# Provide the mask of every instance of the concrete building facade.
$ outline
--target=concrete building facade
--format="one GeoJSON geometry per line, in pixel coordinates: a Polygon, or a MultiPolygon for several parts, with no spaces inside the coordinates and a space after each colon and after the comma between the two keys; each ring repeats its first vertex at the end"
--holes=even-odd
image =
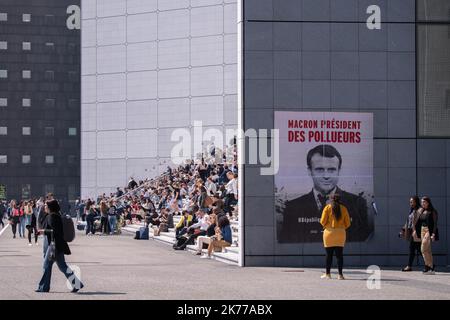
{"type": "Polygon", "coordinates": [[[72,15],[80,5],[80,0],[42,0],[32,1],[18,0],[12,1],[6,0],[0,2],[0,182],[0,198],[21,200],[38,197],[48,192],[53,192],[66,203],[79,197],[80,183],[80,32],[72,23],[72,15]]]}
{"type": "Polygon", "coordinates": [[[112,191],[118,186],[124,186],[131,175],[137,179],[151,178],[164,171],[171,163],[171,151],[175,143],[170,140],[173,129],[184,128],[193,133],[195,121],[202,121],[203,131],[213,127],[222,130],[237,127],[237,30],[236,25],[237,5],[235,0],[82,0],[82,140],[81,163],[82,197],[94,196],[112,191]]]}

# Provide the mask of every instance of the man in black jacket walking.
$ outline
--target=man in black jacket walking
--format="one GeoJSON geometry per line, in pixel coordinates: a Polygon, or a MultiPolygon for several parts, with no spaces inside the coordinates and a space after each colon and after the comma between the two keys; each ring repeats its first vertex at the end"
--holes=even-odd
{"type": "Polygon", "coordinates": [[[50,288],[52,268],[54,261],[56,263],[61,272],[63,272],[66,277],[70,282],[72,286],[72,292],[77,292],[84,286],[71,269],[66,264],[64,255],[70,255],[71,253],[70,249],[67,243],[64,239],[62,220],[60,213],[60,207],[57,200],[46,201],[45,208],[47,215],[39,232],[44,234],[44,238],[47,238],[48,246],[44,258],[44,265],[43,263],[44,272],[36,292],[49,292],[50,288]],[[51,244],[53,240],[55,244],[54,248],[51,244]]]}

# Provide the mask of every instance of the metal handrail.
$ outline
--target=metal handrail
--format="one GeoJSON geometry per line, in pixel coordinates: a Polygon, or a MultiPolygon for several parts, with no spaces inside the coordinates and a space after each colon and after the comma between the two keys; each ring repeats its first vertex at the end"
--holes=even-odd
{"type": "Polygon", "coordinates": [[[151,183],[157,182],[159,180],[168,175],[168,173],[163,173],[163,174],[157,177],[146,182],[134,189],[133,189],[126,193],[118,197],[115,197],[110,200],[117,201],[137,191],[138,191],[151,183]]]}

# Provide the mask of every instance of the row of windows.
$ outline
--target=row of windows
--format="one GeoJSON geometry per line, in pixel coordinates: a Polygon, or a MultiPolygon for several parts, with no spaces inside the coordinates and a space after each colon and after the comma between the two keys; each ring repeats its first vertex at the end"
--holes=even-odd
{"type": "MultiPolygon", "coordinates": [[[[23,98],[22,101],[22,106],[25,107],[31,107],[31,99],[27,98],[23,98]]],[[[6,98],[0,98],[0,107],[3,107],[8,106],[8,99],[6,98]]]]}
{"type": "MultiPolygon", "coordinates": [[[[55,156],[53,155],[45,155],[44,159],[44,163],[47,164],[55,164],[55,156]]],[[[73,165],[77,164],[78,157],[74,155],[69,155],[67,159],[67,163],[71,165],[73,165]]],[[[21,163],[24,164],[30,164],[31,162],[31,155],[22,155],[21,158],[21,163]]],[[[0,164],[7,164],[8,162],[8,156],[6,155],[0,155],[0,164]]]]}
{"type": "MultiPolygon", "coordinates": [[[[22,22],[26,22],[27,23],[31,22],[31,14],[24,13],[23,15],[22,13],[22,22]]],[[[6,13],[0,13],[0,22],[8,21],[8,14],[6,13]]]]}
{"type": "MultiPolygon", "coordinates": [[[[46,42],[44,47],[46,51],[51,52],[55,51],[55,43],[51,42],[46,42]]],[[[31,42],[22,42],[22,50],[25,51],[30,51],[32,50],[32,46],[31,42]]],[[[0,44],[0,50],[8,50],[8,42],[1,39],[0,44]]],[[[77,45],[74,43],[69,43],[68,46],[69,51],[73,52],[77,49],[77,45]]]]}
{"type": "MultiPolygon", "coordinates": [[[[44,100],[45,107],[55,107],[57,101],[53,98],[48,98],[44,100]]],[[[68,104],[70,108],[78,108],[79,106],[79,100],[77,99],[68,99],[68,104]]],[[[22,101],[22,107],[31,107],[32,101],[31,99],[27,98],[23,98],[22,101]]],[[[0,96],[0,107],[4,107],[8,106],[8,98],[1,98],[0,96]]]]}
{"type": "MultiPolygon", "coordinates": [[[[55,72],[52,70],[46,70],[44,76],[45,80],[49,80],[51,81],[55,80],[55,72]]],[[[79,76],[78,72],[74,71],[69,71],[68,73],[70,82],[71,81],[75,81],[79,80],[79,76]]],[[[32,75],[31,74],[31,70],[22,70],[22,78],[25,79],[31,79],[32,75]]],[[[8,70],[4,69],[0,69],[0,78],[4,79],[8,78],[8,70]]]]}
{"type": "MultiPolygon", "coordinates": [[[[61,187],[59,187],[56,191],[54,184],[44,184],[43,189],[37,192],[38,195],[44,195],[49,193],[53,193],[57,192],[56,195],[59,199],[60,195],[61,187]]],[[[67,192],[68,200],[71,201],[76,200],[79,195],[79,187],[74,184],[69,184],[67,187],[67,192]]],[[[20,184],[21,198],[23,200],[28,200],[32,197],[31,192],[31,184],[20,184]]],[[[0,200],[4,200],[8,199],[7,194],[8,189],[6,185],[0,185],[0,200]]]]}
{"type": "MultiPolygon", "coordinates": [[[[54,127],[45,127],[44,130],[45,135],[48,136],[54,136],[54,127]]],[[[22,135],[31,135],[31,127],[22,127],[22,135]]],[[[77,134],[77,128],[68,128],[68,135],[71,136],[76,136],[77,134]]],[[[0,136],[3,135],[7,135],[8,133],[8,128],[4,126],[0,126],[0,136]]]]}

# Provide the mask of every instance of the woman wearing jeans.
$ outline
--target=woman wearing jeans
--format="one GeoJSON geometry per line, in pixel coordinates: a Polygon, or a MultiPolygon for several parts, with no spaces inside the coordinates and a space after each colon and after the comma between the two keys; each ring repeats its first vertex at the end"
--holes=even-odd
{"type": "Polygon", "coordinates": [[[432,253],[431,246],[431,242],[436,240],[437,224],[437,212],[434,208],[429,197],[423,197],[421,201],[422,208],[419,209],[418,216],[417,220],[414,225],[413,237],[417,239],[420,233],[421,245],[421,249],[422,253],[425,263],[425,267],[423,271],[424,274],[434,274],[435,270],[432,253]]]}
{"type": "Polygon", "coordinates": [[[110,232],[110,235],[113,235],[115,232],[116,227],[117,223],[117,218],[116,207],[112,201],[111,201],[109,205],[108,212],[108,220],[110,232]]]}
{"type": "Polygon", "coordinates": [[[55,261],[59,269],[65,276],[72,286],[72,292],[74,293],[79,291],[84,286],[67,264],[66,264],[64,255],[70,255],[71,252],[69,247],[63,236],[63,227],[60,213],[60,207],[57,200],[51,200],[46,202],[45,209],[48,213],[43,224],[43,229],[38,230],[45,236],[49,244],[45,253],[43,268],[43,275],[35,292],[50,292],[51,277],[53,264],[55,261]],[[54,240],[55,246],[54,257],[52,253],[52,248],[50,245],[54,240]]]}
{"type": "Polygon", "coordinates": [[[323,210],[320,222],[324,229],[323,237],[323,241],[326,252],[326,273],[321,276],[321,278],[331,279],[331,275],[330,271],[332,263],[333,255],[335,253],[337,258],[339,275],[338,276],[339,281],[345,279],[342,272],[343,266],[343,250],[346,240],[346,231],[350,226],[350,219],[348,211],[346,207],[340,203],[338,194],[334,194],[332,197],[332,204],[326,205],[323,210]]]}

